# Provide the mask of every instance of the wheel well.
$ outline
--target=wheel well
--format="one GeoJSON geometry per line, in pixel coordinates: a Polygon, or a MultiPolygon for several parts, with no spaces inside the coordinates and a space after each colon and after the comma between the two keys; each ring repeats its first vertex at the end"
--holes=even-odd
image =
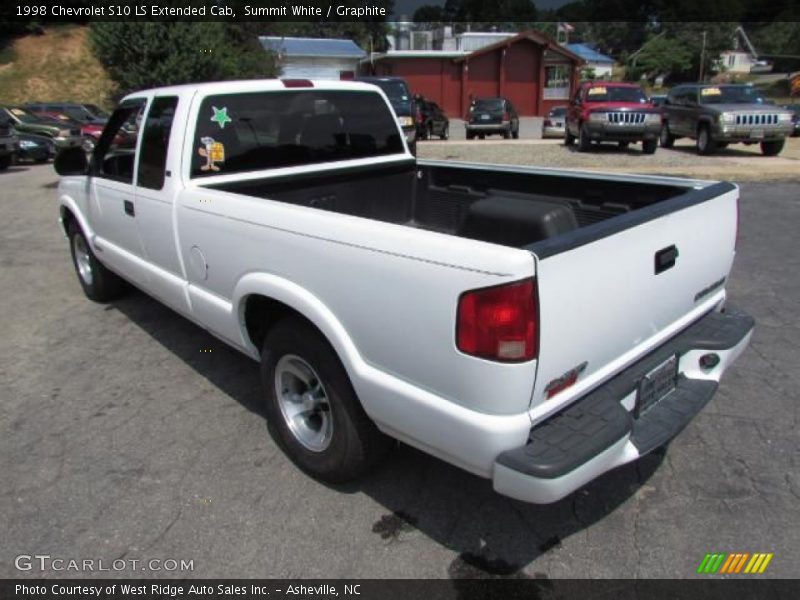
{"type": "Polygon", "coordinates": [[[252,344],[260,351],[267,335],[274,325],[285,318],[291,316],[303,319],[316,329],[315,325],[304,316],[293,308],[275,299],[256,294],[247,297],[245,301],[244,318],[247,335],[252,344]]]}
{"type": "Polygon", "coordinates": [[[62,205],[60,208],[60,213],[63,231],[66,236],[68,234],[69,226],[74,223],[78,222],[76,218],[70,209],[62,205]]]}

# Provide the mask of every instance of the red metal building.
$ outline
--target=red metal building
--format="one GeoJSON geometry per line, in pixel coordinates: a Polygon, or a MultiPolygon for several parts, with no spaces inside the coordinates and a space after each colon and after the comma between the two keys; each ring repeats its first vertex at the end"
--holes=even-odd
{"type": "Polygon", "coordinates": [[[527,31],[471,52],[431,51],[393,51],[377,55],[365,65],[368,72],[380,76],[397,76],[405,79],[413,94],[420,94],[437,103],[450,117],[462,117],[466,115],[472,97],[502,96],[510,100],[521,116],[542,116],[554,106],[565,104],[577,86],[582,59],[543,34],[535,31],[527,31]]]}

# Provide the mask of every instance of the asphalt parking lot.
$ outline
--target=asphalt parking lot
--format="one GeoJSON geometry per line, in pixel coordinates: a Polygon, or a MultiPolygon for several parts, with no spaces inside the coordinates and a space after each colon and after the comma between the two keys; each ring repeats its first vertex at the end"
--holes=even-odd
{"type": "Polygon", "coordinates": [[[716,398],[664,452],[612,472],[555,505],[531,506],[496,495],[487,482],[402,445],[376,474],[356,484],[336,488],[318,483],[295,468],[270,439],[261,409],[257,365],[142,293],[134,292],[106,307],[84,298],[72,269],[67,245],[57,226],[56,177],[50,165],[13,167],[0,175],[0,284],[4,293],[0,343],[0,459],[3,542],[0,546],[0,577],[75,577],[78,572],[20,571],[14,566],[16,556],[42,554],[66,559],[193,560],[192,572],[141,570],[141,565],[105,575],[184,577],[536,577],[692,577],[707,552],[771,552],[775,555],[763,577],[797,577],[800,560],[800,439],[798,433],[800,258],[796,243],[800,211],[800,182],[743,183],[738,258],[728,287],[731,301],[757,317],[757,328],[750,348],[726,376],[716,398]]]}

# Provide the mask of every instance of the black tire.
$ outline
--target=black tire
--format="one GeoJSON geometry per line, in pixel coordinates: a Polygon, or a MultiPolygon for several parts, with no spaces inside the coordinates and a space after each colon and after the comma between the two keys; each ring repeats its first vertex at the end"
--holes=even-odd
{"type": "Polygon", "coordinates": [[[576,138],[570,133],[569,128],[567,125],[565,128],[564,145],[568,147],[573,145],[575,141],[576,138]]]}
{"type": "Polygon", "coordinates": [[[717,142],[717,145],[718,149],[724,149],[728,147],[729,146],[729,142],[717,142]]]}
{"type": "Polygon", "coordinates": [[[426,126],[425,135],[425,139],[432,140],[433,138],[433,125],[434,124],[430,123],[426,126]]]}
{"type": "Polygon", "coordinates": [[[708,125],[701,125],[697,132],[696,148],[699,155],[712,155],[717,149],[717,145],[711,134],[710,129],[708,125]]]}
{"type": "Polygon", "coordinates": [[[0,157],[0,171],[3,171],[7,169],[11,166],[12,162],[12,155],[10,154],[0,157]]]}
{"type": "Polygon", "coordinates": [[[73,263],[80,284],[86,296],[95,302],[106,303],[119,296],[125,289],[126,284],[122,279],[98,261],[80,227],[73,220],[68,227],[68,235],[73,263]],[[78,252],[82,253],[81,261],[89,267],[89,274],[83,273],[79,264],[78,252]]]}
{"type": "Polygon", "coordinates": [[[659,140],[661,147],[669,149],[673,147],[676,139],[675,136],[670,133],[668,124],[664,123],[660,132],[659,140]]]}
{"type": "Polygon", "coordinates": [[[623,150],[627,149],[629,146],[629,142],[625,141],[621,141],[616,145],[618,145],[618,149],[623,150]]]}
{"type": "Polygon", "coordinates": [[[449,124],[445,124],[444,128],[440,137],[441,140],[448,140],[449,138],[449,124]]]}
{"type": "MultiPolygon", "coordinates": [[[[266,395],[265,410],[271,435],[292,461],[304,471],[317,479],[333,483],[340,483],[358,478],[383,459],[394,445],[393,440],[380,432],[364,411],[353,389],[346,372],[334,350],[323,336],[308,321],[295,317],[290,317],[275,324],[265,339],[261,357],[261,375],[266,395]],[[281,408],[282,394],[277,388],[287,386],[286,390],[301,398],[306,396],[299,391],[290,389],[296,382],[291,378],[298,368],[314,381],[313,388],[324,397],[327,410],[317,411],[317,423],[324,422],[320,414],[325,413],[332,424],[326,447],[316,450],[309,449],[302,441],[304,434],[293,432],[281,408]],[[284,369],[283,364],[293,364],[293,369],[284,369]],[[283,374],[276,380],[276,369],[283,374]]],[[[305,419],[290,419],[303,425],[299,431],[313,431],[304,423],[313,423],[314,410],[304,410],[301,414],[313,415],[305,419]]]]}
{"type": "Polygon", "coordinates": [[[479,139],[484,140],[486,136],[486,134],[480,133],[482,134],[478,134],[479,139]]]}
{"type": "Polygon", "coordinates": [[[587,152],[591,151],[592,147],[591,140],[586,127],[585,124],[581,124],[579,128],[578,145],[578,150],[581,152],[587,152]]]}
{"type": "Polygon", "coordinates": [[[471,140],[475,138],[475,134],[473,132],[469,132],[469,130],[466,134],[466,138],[467,140],[471,140]]]}
{"type": "Polygon", "coordinates": [[[512,138],[515,139],[519,139],[519,129],[517,126],[517,129],[513,130],[512,133],[512,138]]]}
{"type": "Polygon", "coordinates": [[[768,156],[775,156],[779,154],[784,148],[785,140],[781,139],[782,140],[769,141],[765,141],[760,143],[760,147],[763,155],[768,156]]]}
{"type": "Polygon", "coordinates": [[[506,139],[510,139],[511,137],[511,131],[509,130],[504,130],[502,134],[503,138],[506,139]]]}
{"type": "Polygon", "coordinates": [[[642,150],[643,154],[651,155],[655,153],[658,146],[658,140],[654,139],[648,140],[642,140],[642,150]]]}

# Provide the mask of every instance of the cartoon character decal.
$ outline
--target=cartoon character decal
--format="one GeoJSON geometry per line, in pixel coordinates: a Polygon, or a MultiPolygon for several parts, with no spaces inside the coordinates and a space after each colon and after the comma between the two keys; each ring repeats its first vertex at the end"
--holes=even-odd
{"type": "Polygon", "coordinates": [[[225,162],[224,144],[217,142],[211,137],[206,136],[199,139],[202,145],[198,150],[198,154],[202,157],[206,158],[206,163],[200,167],[201,171],[207,172],[210,171],[216,172],[220,171],[220,167],[216,163],[225,162]]]}

